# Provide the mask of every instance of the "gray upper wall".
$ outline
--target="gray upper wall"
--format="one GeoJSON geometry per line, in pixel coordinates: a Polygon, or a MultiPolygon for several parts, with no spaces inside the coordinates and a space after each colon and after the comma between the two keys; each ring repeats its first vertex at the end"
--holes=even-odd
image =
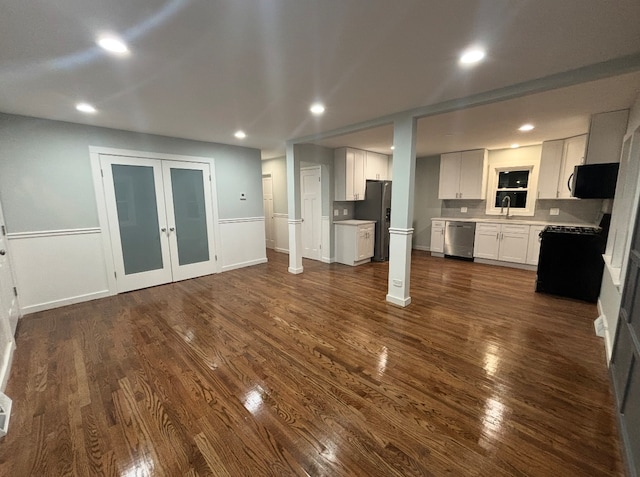
{"type": "Polygon", "coordinates": [[[0,195],[9,232],[24,232],[95,227],[99,226],[90,163],[89,146],[105,147],[159,153],[214,158],[219,214],[221,219],[263,216],[260,151],[256,149],[131,132],[0,113],[0,195]],[[247,200],[240,201],[240,192],[246,192],[247,200]]]}

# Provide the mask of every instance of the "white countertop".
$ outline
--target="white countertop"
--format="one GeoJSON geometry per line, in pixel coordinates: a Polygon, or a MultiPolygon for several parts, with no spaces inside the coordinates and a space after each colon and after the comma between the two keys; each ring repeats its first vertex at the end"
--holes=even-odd
{"type": "Polygon", "coordinates": [[[367,224],[374,224],[377,222],[373,220],[362,220],[350,219],[352,220],[334,221],[334,225],[346,225],[355,226],[367,224]]]}
{"type": "Polygon", "coordinates": [[[519,225],[552,225],[575,226],[596,226],[588,223],[554,222],[535,220],[528,220],[516,218],[510,218],[508,219],[498,216],[495,218],[471,218],[449,217],[435,217],[430,220],[456,221],[465,222],[488,223],[510,224],[519,225]]]}

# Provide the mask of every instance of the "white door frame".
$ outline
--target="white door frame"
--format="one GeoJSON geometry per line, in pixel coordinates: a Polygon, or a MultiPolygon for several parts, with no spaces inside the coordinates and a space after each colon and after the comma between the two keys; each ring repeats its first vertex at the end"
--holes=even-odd
{"type": "MultiPolygon", "coordinates": [[[[304,167],[300,169],[301,200],[301,215],[303,222],[307,220],[304,216],[304,198],[302,197],[303,191],[302,193],[303,182],[302,177],[305,172],[316,172],[319,179],[319,188],[317,210],[317,216],[316,220],[311,227],[317,227],[318,235],[317,239],[318,243],[318,247],[316,256],[305,256],[304,231],[302,234],[302,257],[320,261],[322,258],[321,241],[322,243],[322,174],[321,165],[316,166],[304,167]]],[[[304,222],[301,226],[305,227],[304,222]]]]}
{"type": "MultiPolygon", "coordinates": [[[[3,280],[0,284],[3,288],[6,295],[10,296],[11,304],[0,301],[0,306],[2,309],[0,312],[0,391],[4,392],[9,377],[14,351],[16,347],[14,335],[15,329],[12,322],[14,318],[19,320],[20,312],[18,298],[14,295],[15,279],[12,268],[5,227],[4,229],[0,230],[0,248],[3,252],[4,268],[6,268],[4,275],[10,279],[8,283],[3,280]]],[[[0,225],[5,226],[1,204],[0,206],[0,225]]]]}
{"type": "MultiPolygon", "coordinates": [[[[110,237],[108,216],[100,160],[100,155],[107,155],[188,162],[209,163],[211,176],[210,187],[212,200],[213,220],[213,238],[215,246],[214,253],[219,254],[219,246],[221,242],[216,182],[215,177],[215,160],[211,158],[159,153],[103,147],[89,146],[90,160],[100,228],[107,275],[109,294],[114,295],[118,293],[115,275],[115,269],[113,253],[113,245],[110,237]]],[[[222,269],[222,260],[219,256],[215,264],[215,273],[220,273],[222,269]]]]}
{"type": "Polygon", "coordinates": [[[263,210],[264,208],[264,201],[270,198],[271,202],[270,207],[270,216],[265,210],[265,242],[266,248],[274,249],[276,248],[275,237],[275,224],[273,206],[273,178],[271,174],[262,174],[263,198],[263,210]],[[265,190],[265,179],[269,179],[269,191],[265,190]],[[270,230],[271,234],[270,235],[266,233],[266,230],[270,230]]]}

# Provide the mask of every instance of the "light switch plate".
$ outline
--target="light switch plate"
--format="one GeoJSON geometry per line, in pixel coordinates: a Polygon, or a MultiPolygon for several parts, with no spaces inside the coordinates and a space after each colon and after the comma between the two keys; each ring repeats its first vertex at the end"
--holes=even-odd
{"type": "Polygon", "coordinates": [[[343,209],[343,215],[346,216],[348,215],[348,209],[344,208],[346,209],[343,209]]]}
{"type": "Polygon", "coordinates": [[[334,211],[334,216],[339,216],[339,211],[340,210],[336,209],[334,211]]]}
{"type": "Polygon", "coordinates": [[[559,208],[550,208],[550,215],[554,216],[558,216],[559,214],[559,208]]]}
{"type": "Polygon", "coordinates": [[[460,211],[462,212],[460,213],[467,213],[468,209],[467,207],[461,207],[460,211]]]}

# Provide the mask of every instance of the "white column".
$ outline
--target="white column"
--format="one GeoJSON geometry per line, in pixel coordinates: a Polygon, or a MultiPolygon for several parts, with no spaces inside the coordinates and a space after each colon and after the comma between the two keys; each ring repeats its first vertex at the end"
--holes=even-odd
{"type": "Polygon", "coordinates": [[[390,233],[390,252],[387,302],[405,307],[411,303],[410,290],[411,252],[412,247],[415,170],[415,159],[416,118],[409,116],[395,120],[394,125],[394,147],[392,173],[393,180],[390,233]]]}
{"type": "Polygon", "coordinates": [[[287,142],[286,149],[287,188],[288,206],[289,251],[289,263],[288,272],[295,274],[303,273],[302,258],[302,228],[300,192],[300,161],[295,159],[295,149],[293,144],[287,142]]]}

